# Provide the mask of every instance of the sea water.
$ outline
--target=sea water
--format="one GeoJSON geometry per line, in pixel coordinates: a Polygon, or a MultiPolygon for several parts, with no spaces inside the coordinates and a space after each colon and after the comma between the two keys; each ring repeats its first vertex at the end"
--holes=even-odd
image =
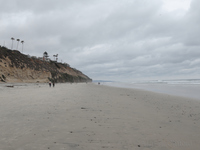
{"type": "Polygon", "coordinates": [[[200,100],[200,79],[176,79],[172,80],[144,80],[129,82],[130,83],[124,82],[106,82],[104,81],[99,84],[110,86],[128,88],[133,88],[138,89],[155,92],[160,93],[162,93],[172,95],[179,96],[196,99],[200,100]]]}

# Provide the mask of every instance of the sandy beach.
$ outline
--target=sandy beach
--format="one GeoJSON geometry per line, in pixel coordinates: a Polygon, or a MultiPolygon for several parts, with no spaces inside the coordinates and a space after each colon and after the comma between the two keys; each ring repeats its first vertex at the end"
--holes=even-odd
{"type": "Polygon", "coordinates": [[[0,91],[0,150],[46,150],[50,149],[55,150],[98,150],[102,149],[113,150],[198,150],[200,147],[200,100],[194,100],[189,98],[179,97],[133,89],[129,89],[110,87],[100,85],[80,83],[82,84],[56,84],[55,88],[47,86],[49,84],[17,84],[12,87],[1,86],[0,91]]]}

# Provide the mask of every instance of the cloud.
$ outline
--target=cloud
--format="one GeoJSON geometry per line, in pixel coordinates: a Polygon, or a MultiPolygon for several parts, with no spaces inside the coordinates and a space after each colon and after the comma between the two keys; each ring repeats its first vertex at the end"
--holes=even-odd
{"type": "Polygon", "coordinates": [[[137,78],[166,78],[167,76],[174,77],[196,77],[200,74],[199,63],[199,39],[200,31],[199,27],[200,19],[199,15],[200,13],[198,8],[199,4],[199,0],[192,0],[189,8],[186,4],[189,4],[190,0],[184,3],[184,7],[180,7],[176,4],[181,1],[167,3],[167,1],[153,0],[126,0],[122,1],[118,0],[78,0],[74,1],[68,0],[36,0],[31,2],[23,0],[0,0],[1,5],[0,8],[0,45],[5,44],[9,49],[11,44],[11,37],[19,38],[24,40],[24,53],[32,55],[41,56],[46,50],[52,58],[54,54],[58,54],[60,62],[66,62],[94,79],[121,80],[133,80],[137,78]],[[172,5],[175,6],[170,10],[165,8],[172,5]]]}

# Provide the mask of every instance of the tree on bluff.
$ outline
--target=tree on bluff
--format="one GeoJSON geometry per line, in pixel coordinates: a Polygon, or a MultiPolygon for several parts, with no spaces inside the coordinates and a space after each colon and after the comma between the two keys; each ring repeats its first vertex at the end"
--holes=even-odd
{"type": "Polygon", "coordinates": [[[18,46],[20,39],[17,39],[17,46],[16,50],[18,50],[18,46]]]}
{"type": "Polygon", "coordinates": [[[21,41],[22,45],[22,54],[23,52],[23,47],[24,41],[21,41]]]}
{"type": "Polygon", "coordinates": [[[16,39],[12,37],[11,39],[12,41],[11,49],[13,49],[13,41],[16,39]]]}
{"type": "Polygon", "coordinates": [[[47,52],[45,51],[43,54],[43,56],[45,59],[46,60],[47,60],[49,56],[47,52]]]}

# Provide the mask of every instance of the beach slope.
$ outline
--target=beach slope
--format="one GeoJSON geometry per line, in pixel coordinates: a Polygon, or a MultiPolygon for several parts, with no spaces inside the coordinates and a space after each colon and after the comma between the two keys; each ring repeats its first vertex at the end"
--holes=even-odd
{"type": "Polygon", "coordinates": [[[199,149],[200,145],[199,141],[200,137],[200,101],[179,97],[132,89],[128,89],[109,87],[99,85],[82,83],[80,84],[57,84],[54,88],[44,84],[31,84],[15,85],[12,87],[1,86],[0,95],[0,149],[6,150],[10,149],[23,150],[44,150],[51,149],[64,150],[68,149],[79,150],[98,150],[102,149],[115,150],[167,150],[171,149],[178,150],[195,150],[199,149]]]}

